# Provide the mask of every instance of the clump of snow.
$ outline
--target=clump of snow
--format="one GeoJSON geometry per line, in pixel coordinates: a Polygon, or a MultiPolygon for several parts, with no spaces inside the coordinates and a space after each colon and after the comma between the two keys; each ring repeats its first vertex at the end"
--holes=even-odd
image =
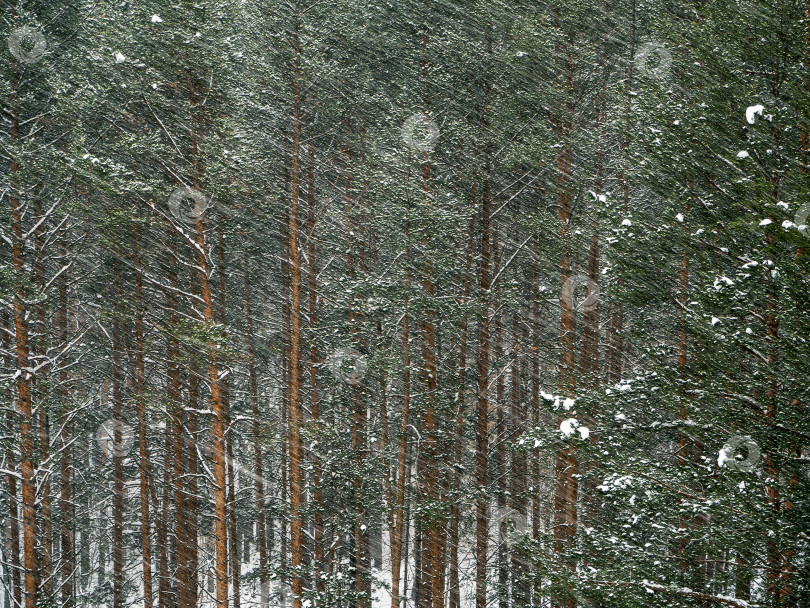
{"type": "Polygon", "coordinates": [[[517,57],[522,57],[527,55],[528,54],[522,51],[518,51],[516,54],[517,57]]]}
{"type": "Polygon", "coordinates": [[[122,63],[126,61],[126,57],[120,52],[116,52],[114,55],[115,62],[118,63],[122,63]]]}
{"type": "Polygon", "coordinates": [[[722,468],[724,464],[729,458],[726,448],[724,447],[719,450],[717,461],[718,467],[722,468]]]}
{"type": "Polygon", "coordinates": [[[676,216],[677,221],[681,223],[683,223],[684,219],[684,216],[680,213],[679,212],[676,216]]]}
{"type": "Polygon", "coordinates": [[[749,153],[745,150],[742,150],[737,153],[737,158],[744,159],[749,157],[749,153]]]}
{"type": "Polygon", "coordinates": [[[623,226],[631,226],[632,224],[630,219],[624,219],[621,224],[623,226]]]}
{"type": "Polygon", "coordinates": [[[152,14],[151,21],[153,23],[160,23],[163,21],[161,17],[159,15],[155,14],[153,16],[152,14]]]}
{"type": "Polygon", "coordinates": [[[766,218],[761,221],[760,220],[759,226],[766,226],[772,224],[772,220],[768,218],[766,218]]]}
{"type": "Polygon", "coordinates": [[[762,115],[764,110],[764,106],[760,104],[755,104],[757,105],[749,106],[746,110],[746,119],[749,124],[755,124],[755,115],[762,115]]]}
{"type": "Polygon", "coordinates": [[[711,321],[711,325],[713,326],[719,323],[720,323],[720,319],[716,317],[712,317],[711,321]]]}
{"type": "Polygon", "coordinates": [[[560,430],[564,437],[571,437],[574,433],[576,428],[579,424],[577,420],[573,418],[570,418],[563,421],[560,425],[560,430]]]}
{"type": "Polygon", "coordinates": [[[716,290],[720,290],[722,287],[721,283],[724,283],[729,286],[733,286],[733,281],[727,277],[723,276],[715,279],[713,285],[716,290]]]}
{"type": "Polygon", "coordinates": [[[790,220],[784,220],[782,223],[782,227],[785,229],[789,229],[797,226],[790,220]]]}
{"type": "Polygon", "coordinates": [[[582,426],[583,427],[579,427],[578,431],[580,434],[582,440],[587,440],[589,437],[590,432],[588,427],[582,426]]]}
{"type": "Polygon", "coordinates": [[[575,404],[575,400],[571,398],[566,398],[563,403],[563,408],[567,411],[571,409],[574,405],[575,404]]]}

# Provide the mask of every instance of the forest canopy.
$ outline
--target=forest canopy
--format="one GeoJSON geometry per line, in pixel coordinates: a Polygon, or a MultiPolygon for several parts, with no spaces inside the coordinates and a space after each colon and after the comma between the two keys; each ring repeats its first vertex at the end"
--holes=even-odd
{"type": "Polygon", "coordinates": [[[402,0],[3,0],[0,27],[0,155],[0,608],[676,608],[707,607],[810,608],[810,295],[810,6],[791,0],[402,0]]]}

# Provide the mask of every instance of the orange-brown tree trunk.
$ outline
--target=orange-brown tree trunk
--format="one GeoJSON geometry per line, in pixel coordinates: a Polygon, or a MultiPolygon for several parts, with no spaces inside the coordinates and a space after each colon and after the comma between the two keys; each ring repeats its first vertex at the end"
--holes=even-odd
{"type": "Polygon", "coordinates": [[[153,608],[151,532],[149,497],[149,487],[151,472],[148,447],[146,407],[146,387],[144,349],[144,313],[142,243],[140,227],[136,227],[134,265],[135,317],[135,394],[138,428],[139,476],[142,553],[142,577],[144,592],[144,608],[153,608]]]}
{"type": "MultiPolygon", "coordinates": [[[[16,605],[21,605],[22,595],[20,552],[20,518],[17,483],[17,478],[15,474],[9,473],[7,477],[9,510],[9,547],[10,557],[9,562],[11,573],[11,596],[16,605]]],[[[16,434],[13,415],[8,411],[6,418],[8,425],[7,433],[12,436],[16,434]]],[[[14,455],[11,451],[8,456],[8,462],[7,466],[10,471],[14,471],[16,467],[14,455]]]]}
{"type": "MultiPolygon", "coordinates": [[[[59,375],[59,387],[60,405],[63,417],[61,436],[60,491],[60,510],[62,517],[60,532],[61,572],[61,596],[62,608],[73,608],[75,597],[75,582],[74,573],[76,569],[75,549],[74,512],[72,501],[73,453],[71,439],[73,426],[70,420],[70,396],[68,384],[67,364],[61,363],[59,375]]],[[[62,271],[57,279],[59,303],[55,317],[55,328],[59,345],[64,349],[68,343],[68,316],[67,271],[62,271]]],[[[66,249],[63,242],[60,252],[61,262],[64,266],[66,260],[66,249]]]]}
{"type": "MultiPolygon", "coordinates": [[[[510,577],[508,557],[508,546],[507,489],[507,441],[505,411],[505,371],[503,365],[505,356],[503,342],[503,320],[501,314],[493,313],[494,343],[493,352],[496,365],[495,396],[496,394],[493,468],[497,506],[497,515],[496,520],[498,524],[497,537],[497,595],[499,608],[509,608],[509,581],[510,577]]],[[[496,275],[499,271],[503,249],[499,243],[499,228],[496,222],[492,230],[493,268],[496,275]]],[[[492,291],[493,301],[500,301],[500,291],[497,286],[492,291]]]]}
{"type": "Polygon", "coordinates": [[[198,544],[199,540],[198,491],[199,456],[197,447],[198,425],[197,411],[199,407],[199,371],[196,357],[192,354],[188,369],[189,379],[188,388],[189,406],[186,416],[188,431],[188,435],[191,439],[188,451],[188,493],[186,503],[187,514],[186,518],[187,532],[187,561],[190,574],[189,586],[187,590],[187,602],[193,608],[197,606],[199,601],[199,553],[198,544]]]}
{"type": "MultiPolygon", "coordinates": [[[[615,299],[611,304],[611,316],[608,328],[608,383],[615,384],[621,380],[623,368],[623,344],[624,310],[622,302],[615,299]]],[[[630,148],[632,128],[632,102],[634,75],[633,68],[635,63],[631,60],[627,63],[626,83],[625,116],[625,131],[621,142],[622,160],[622,166],[619,177],[622,191],[622,204],[624,213],[628,213],[629,209],[630,189],[629,173],[630,169],[630,148]]],[[[630,58],[634,57],[635,53],[636,23],[636,0],[631,0],[631,20],[628,52],[630,58]]],[[[620,268],[617,289],[620,294],[624,290],[625,280],[620,268]]]]}
{"type": "MultiPolygon", "coordinates": [[[[512,317],[512,341],[510,387],[510,418],[509,441],[510,445],[517,445],[518,440],[524,429],[525,415],[521,391],[521,336],[518,311],[514,311],[512,317]]],[[[519,532],[523,531],[527,514],[526,493],[526,456],[522,451],[512,451],[509,483],[510,509],[514,529],[519,532]]],[[[527,583],[524,578],[527,573],[525,556],[518,547],[512,547],[511,552],[512,601],[515,606],[526,606],[530,599],[527,583]]]]}
{"type": "Polygon", "coordinates": [[[16,342],[17,412],[19,417],[20,433],[23,522],[23,542],[25,577],[25,598],[26,608],[36,608],[38,601],[39,580],[38,573],[39,562],[37,544],[36,507],[36,491],[34,475],[34,447],[31,388],[33,377],[30,360],[28,310],[26,304],[26,272],[24,256],[25,240],[22,223],[23,208],[18,195],[16,175],[20,167],[13,153],[20,136],[19,101],[19,79],[12,82],[11,108],[11,139],[12,153],[9,172],[10,190],[9,195],[13,249],[14,283],[13,307],[14,333],[16,342]]]}
{"type": "MultiPolygon", "coordinates": [[[[534,428],[538,428],[540,424],[541,363],[540,358],[540,334],[541,330],[540,317],[540,271],[535,267],[532,287],[531,314],[531,391],[532,423],[534,428]]],[[[535,542],[540,540],[541,506],[543,498],[539,490],[541,481],[540,472],[540,454],[536,453],[532,455],[531,470],[532,506],[532,538],[535,542]]],[[[533,605],[540,606],[542,589],[539,575],[535,576],[535,583],[533,587],[533,605]]]]}
{"type": "MultiPolygon", "coordinates": [[[[21,605],[22,597],[20,555],[20,520],[17,481],[16,474],[9,473],[6,477],[8,488],[9,518],[8,527],[8,545],[11,586],[10,595],[17,606],[21,605]]],[[[10,353],[12,352],[11,341],[12,330],[10,317],[7,311],[3,311],[2,316],[3,329],[2,342],[4,350],[7,354],[7,365],[10,370],[15,365],[14,358],[10,353]]],[[[11,437],[16,436],[15,420],[11,410],[7,410],[5,418],[5,432],[11,437]]],[[[13,450],[7,453],[7,469],[13,472],[16,468],[16,461],[13,450]]],[[[13,388],[8,385],[5,396],[9,404],[13,402],[13,388]]]]}
{"type": "MultiPolygon", "coordinates": [[[[216,602],[217,608],[227,608],[229,601],[227,493],[225,428],[226,420],[219,369],[219,346],[216,339],[209,338],[207,342],[208,366],[208,377],[211,390],[211,405],[213,417],[215,523],[216,602]]],[[[210,328],[215,325],[214,305],[211,281],[211,268],[210,253],[206,235],[206,215],[201,213],[196,218],[196,236],[197,268],[199,275],[203,317],[205,324],[210,328]]],[[[202,133],[202,99],[200,87],[189,74],[189,100],[192,111],[191,154],[194,164],[193,188],[199,192],[202,167],[200,144],[202,133]]]]}
{"type": "Polygon", "coordinates": [[[191,585],[191,573],[189,565],[188,554],[189,544],[187,518],[188,510],[187,479],[186,462],[187,458],[181,388],[180,353],[178,348],[175,360],[171,387],[172,399],[170,406],[173,441],[173,479],[175,514],[177,562],[176,580],[177,584],[177,598],[178,608],[190,608],[188,591],[191,585]]]}
{"type": "MultiPolygon", "coordinates": [[[[164,437],[160,510],[156,520],[156,528],[158,559],[158,608],[174,608],[177,602],[172,596],[171,583],[171,567],[169,550],[170,522],[170,508],[172,477],[173,436],[171,419],[165,424],[164,437]]],[[[177,256],[171,243],[174,236],[170,229],[167,234],[170,255],[167,261],[169,288],[165,290],[165,305],[167,330],[165,364],[165,395],[171,416],[176,403],[179,386],[179,372],[177,368],[180,348],[177,337],[177,325],[179,321],[177,292],[178,282],[174,264],[177,256]]],[[[152,477],[150,489],[153,504],[158,505],[156,485],[156,480],[152,477]]]]}
{"type": "MultiPolygon", "coordinates": [[[[408,447],[408,430],[410,423],[411,380],[410,331],[410,314],[409,310],[411,277],[410,270],[410,204],[406,213],[405,226],[406,247],[405,258],[404,311],[402,321],[403,375],[403,399],[401,417],[400,441],[397,471],[396,505],[393,515],[393,535],[391,540],[392,595],[391,608],[399,608],[402,594],[400,588],[403,551],[403,545],[407,546],[407,541],[404,537],[407,516],[405,505],[408,447]]],[[[407,556],[406,554],[405,567],[407,577],[407,556]]]]}
{"type": "MultiPolygon", "coordinates": [[[[480,290],[481,309],[478,330],[478,377],[476,419],[477,417],[475,481],[479,493],[476,509],[476,583],[475,600],[476,608],[487,608],[487,571],[488,499],[487,495],[489,434],[489,394],[490,304],[489,300],[490,280],[490,240],[491,190],[490,181],[491,165],[490,152],[491,145],[487,143],[487,156],[485,160],[481,203],[480,290]]],[[[485,132],[485,137],[489,137],[490,120],[486,110],[481,122],[485,132]]],[[[492,53],[492,27],[490,23],[487,38],[488,53],[492,53]]],[[[487,82],[488,95],[492,86],[487,82]]]]}
{"type": "MultiPolygon", "coordinates": [[[[461,487],[462,454],[464,419],[466,412],[466,380],[468,329],[469,318],[466,309],[469,304],[471,287],[471,271],[475,240],[475,219],[473,214],[470,219],[468,231],[463,293],[460,304],[464,310],[463,314],[459,347],[458,387],[454,442],[454,462],[456,466],[453,475],[453,491],[457,496],[461,487]]],[[[461,513],[459,501],[457,498],[451,506],[451,515],[449,537],[450,552],[449,561],[449,608],[460,608],[461,604],[458,555],[459,545],[459,521],[461,513]]],[[[476,188],[474,183],[471,194],[472,209],[476,209],[476,188]]]]}
{"type": "MultiPolygon", "coordinates": [[[[318,324],[318,302],[316,217],[315,154],[314,145],[310,142],[307,148],[307,196],[308,202],[307,221],[308,285],[309,307],[310,357],[310,408],[313,424],[318,425],[321,417],[320,410],[319,376],[320,356],[315,335],[318,324]]],[[[316,591],[323,593],[324,584],[322,577],[324,561],[323,494],[321,489],[322,471],[321,462],[317,455],[313,455],[312,485],[314,489],[313,499],[315,504],[313,519],[314,527],[313,536],[316,591]]]]}
{"type": "MultiPolygon", "coordinates": [[[[170,287],[166,292],[166,305],[169,315],[169,334],[167,338],[167,360],[166,393],[169,418],[166,425],[167,437],[167,450],[171,451],[172,470],[166,472],[173,491],[175,522],[176,570],[174,577],[177,588],[177,596],[174,600],[178,608],[189,608],[187,592],[190,578],[187,557],[187,533],[186,516],[187,512],[185,483],[186,479],[183,419],[182,390],[181,348],[178,336],[180,319],[178,294],[180,290],[179,278],[173,264],[175,257],[171,255],[168,276],[170,287]]],[[[168,501],[168,488],[164,488],[164,500],[168,501]]],[[[164,514],[168,509],[168,504],[164,504],[164,514]]],[[[173,255],[175,251],[170,245],[170,250],[173,255]]]]}
{"type": "MultiPolygon", "coordinates": [[[[426,409],[424,417],[425,442],[423,455],[424,472],[422,496],[427,500],[431,511],[439,509],[439,442],[438,438],[439,418],[436,405],[438,394],[437,336],[435,321],[436,312],[433,301],[435,296],[434,271],[430,255],[426,259],[423,282],[423,292],[426,305],[421,322],[422,338],[423,378],[426,388],[426,409]]],[[[438,514],[430,514],[425,523],[427,528],[427,547],[423,548],[424,567],[427,572],[424,605],[439,608],[444,606],[444,538],[442,522],[438,514]]],[[[425,19],[422,28],[421,80],[424,88],[423,97],[424,113],[428,115],[431,103],[430,94],[430,64],[429,53],[430,31],[427,19],[429,2],[425,0],[425,19]]],[[[431,177],[432,169],[430,150],[425,150],[422,164],[422,187],[427,213],[432,205],[431,177]]]]}
{"type": "Polygon", "coordinates": [[[260,608],[269,608],[269,580],[265,508],[264,473],[262,451],[262,439],[258,387],[258,377],[256,364],[255,341],[255,335],[251,297],[250,258],[246,252],[244,269],[245,289],[246,343],[248,354],[249,388],[253,421],[255,498],[256,502],[256,519],[257,541],[259,557],[260,608]]]}
{"type": "MultiPolygon", "coordinates": [[[[43,581],[42,588],[43,599],[47,601],[53,599],[54,582],[53,575],[53,534],[51,517],[52,511],[51,474],[49,470],[40,470],[40,526],[41,530],[40,575],[43,581]]],[[[41,462],[48,462],[50,454],[50,430],[48,397],[49,392],[47,372],[31,380],[32,388],[38,402],[39,418],[39,457],[41,462]]],[[[47,288],[44,263],[45,245],[44,235],[46,219],[43,215],[41,197],[35,193],[33,204],[34,218],[38,225],[34,230],[34,242],[35,252],[33,270],[35,283],[42,294],[47,288]]],[[[48,345],[48,334],[44,330],[46,323],[45,307],[39,304],[36,308],[38,329],[32,333],[37,337],[31,342],[36,357],[47,357],[48,345]]]]}
{"type": "MultiPolygon", "coordinates": [[[[575,289],[571,265],[570,239],[572,212],[572,200],[571,187],[573,150],[571,141],[573,108],[573,59],[570,53],[574,42],[568,38],[566,48],[559,44],[560,55],[565,63],[565,86],[566,104],[557,120],[556,132],[561,144],[556,157],[557,181],[557,200],[561,230],[562,257],[560,267],[561,280],[560,357],[558,368],[558,383],[560,392],[565,395],[574,396],[576,389],[576,381],[574,295],[575,289]]],[[[576,533],[578,488],[578,463],[570,444],[558,450],[556,457],[555,508],[555,551],[560,555],[572,545],[576,533]]],[[[567,593],[561,593],[557,605],[575,608],[576,600],[567,593]]],[[[560,28],[559,10],[555,9],[557,24],[560,28]]],[[[574,565],[569,562],[568,567],[573,569],[574,565]]]]}
{"type": "Polygon", "coordinates": [[[123,311],[120,304],[123,294],[119,253],[116,248],[113,264],[114,274],[112,336],[112,388],[113,410],[113,448],[112,453],[114,476],[113,509],[113,608],[123,608],[124,600],[124,566],[123,543],[124,494],[122,438],[123,414],[123,386],[124,382],[122,362],[123,347],[122,324],[123,311]]]}
{"type": "MultiPolygon", "coordinates": [[[[233,608],[240,608],[241,598],[240,584],[241,572],[238,536],[235,482],[235,472],[233,444],[233,430],[231,426],[230,389],[228,378],[222,378],[221,383],[222,399],[227,431],[226,446],[226,455],[228,482],[229,528],[229,548],[231,571],[231,580],[233,603],[233,608]]],[[[227,309],[226,305],[227,277],[224,228],[218,231],[218,256],[219,260],[218,267],[218,321],[223,329],[227,329],[227,309]]]]}
{"type": "Polygon", "coordinates": [[[289,250],[291,269],[290,347],[289,354],[289,444],[290,474],[290,510],[292,585],[292,608],[302,608],[304,551],[304,515],[305,501],[302,470],[303,446],[301,435],[302,413],[302,389],[301,340],[302,336],[301,299],[302,264],[299,246],[299,202],[301,173],[300,164],[301,112],[301,61],[299,4],[296,2],[295,29],[293,41],[294,61],[294,98],[292,136],[291,197],[289,221],[289,250]]]}

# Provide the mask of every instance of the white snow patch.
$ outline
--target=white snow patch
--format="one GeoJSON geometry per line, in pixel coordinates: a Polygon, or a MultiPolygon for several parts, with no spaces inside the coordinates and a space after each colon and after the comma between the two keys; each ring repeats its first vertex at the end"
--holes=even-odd
{"type": "Polygon", "coordinates": [[[583,427],[579,427],[578,431],[580,435],[582,440],[587,440],[589,437],[590,432],[588,427],[582,426],[583,427]]]}
{"type": "Polygon", "coordinates": [[[757,105],[749,106],[746,110],[746,119],[749,124],[754,124],[756,114],[761,116],[764,110],[764,106],[760,104],[755,104],[757,105]]]}
{"type": "Polygon", "coordinates": [[[563,421],[560,425],[560,430],[564,437],[570,437],[575,433],[575,428],[579,426],[579,424],[577,420],[573,418],[570,418],[563,421]]]}
{"type": "Polygon", "coordinates": [[[737,153],[737,158],[744,159],[749,157],[749,153],[745,150],[742,150],[737,153]]]}
{"type": "Polygon", "coordinates": [[[623,226],[631,226],[632,224],[631,220],[629,219],[624,219],[621,224],[623,226]]]}
{"type": "Polygon", "coordinates": [[[575,400],[571,398],[566,398],[563,403],[563,408],[567,411],[571,409],[574,405],[575,404],[575,400]]]}
{"type": "Polygon", "coordinates": [[[159,15],[155,14],[153,16],[152,14],[151,21],[153,23],[162,23],[163,21],[161,17],[159,15]]]}
{"type": "Polygon", "coordinates": [[[679,212],[676,216],[677,221],[681,223],[683,223],[684,219],[684,216],[680,213],[679,212]]]}
{"type": "Polygon", "coordinates": [[[724,283],[729,286],[733,286],[733,281],[727,277],[723,276],[715,279],[713,285],[716,290],[722,289],[722,285],[719,283],[724,283]]]}
{"type": "Polygon", "coordinates": [[[782,227],[785,229],[789,229],[797,226],[792,221],[788,220],[784,220],[782,223],[782,227]]]}
{"type": "Polygon", "coordinates": [[[716,317],[712,317],[711,321],[711,325],[713,326],[719,323],[720,323],[720,319],[716,317]]]}
{"type": "Polygon", "coordinates": [[[767,218],[766,218],[761,221],[760,220],[759,226],[765,226],[769,225],[773,223],[771,219],[767,218]]]}
{"type": "Polygon", "coordinates": [[[118,63],[122,63],[126,61],[126,57],[120,52],[116,52],[114,55],[115,62],[118,63]]]}

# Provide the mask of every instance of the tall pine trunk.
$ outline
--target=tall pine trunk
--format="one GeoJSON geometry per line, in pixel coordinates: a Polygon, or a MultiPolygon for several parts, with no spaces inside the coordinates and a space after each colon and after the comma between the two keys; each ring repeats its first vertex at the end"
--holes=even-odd
{"type": "MultiPolygon", "coordinates": [[[[560,235],[562,254],[560,265],[561,291],[560,343],[561,347],[558,368],[558,388],[563,395],[573,396],[576,390],[575,329],[574,305],[575,297],[575,287],[571,264],[571,244],[572,196],[571,188],[573,152],[571,138],[573,127],[573,41],[569,34],[566,38],[566,44],[559,43],[557,47],[559,55],[564,63],[565,91],[565,104],[556,120],[556,134],[561,143],[556,156],[557,182],[557,202],[561,227],[560,235]]],[[[555,552],[561,556],[572,546],[576,534],[579,467],[571,443],[557,450],[555,470],[555,552]]],[[[555,605],[570,608],[576,607],[576,601],[568,591],[562,591],[555,605]]],[[[562,27],[558,6],[555,10],[557,28],[562,27]]],[[[573,571],[575,565],[570,561],[566,566],[573,571]]]]}
{"type": "MultiPolygon", "coordinates": [[[[74,513],[72,498],[73,458],[73,449],[71,441],[73,426],[71,419],[70,396],[68,381],[67,365],[62,361],[59,373],[59,396],[61,410],[63,417],[61,436],[60,491],[60,502],[61,522],[60,535],[61,569],[61,596],[62,608],[73,608],[75,597],[75,570],[76,572],[74,513]]],[[[63,269],[57,280],[59,303],[55,317],[55,327],[58,343],[62,349],[68,345],[68,316],[67,271],[63,269]]],[[[63,242],[60,251],[60,262],[64,265],[66,261],[66,249],[63,242]]],[[[150,604],[144,608],[151,608],[150,604]]]]}
{"type": "Polygon", "coordinates": [[[149,494],[149,487],[151,472],[148,447],[146,406],[146,394],[144,326],[143,267],[141,250],[142,244],[140,227],[136,227],[135,240],[134,272],[135,292],[135,398],[137,411],[138,433],[138,450],[141,527],[142,571],[144,595],[144,608],[153,608],[151,532],[149,494]]]}
{"type": "Polygon", "coordinates": [[[17,174],[20,167],[13,153],[20,136],[19,79],[15,78],[12,85],[10,120],[11,124],[10,134],[12,151],[9,174],[10,190],[9,195],[11,227],[13,250],[14,283],[13,306],[14,332],[16,343],[16,370],[17,409],[20,432],[23,523],[23,543],[25,578],[25,598],[26,608],[36,608],[38,601],[39,580],[38,573],[39,562],[36,518],[36,484],[34,476],[34,446],[31,385],[34,375],[29,371],[30,363],[28,309],[26,303],[26,271],[24,255],[25,239],[22,223],[23,209],[18,193],[17,174]]]}
{"type": "Polygon", "coordinates": [[[265,511],[264,474],[262,451],[262,439],[259,403],[257,366],[256,362],[255,341],[251,293],[250,256],[246,253],[244,270],[245,284],[246,343],[248,352],[249,388],[251,404],[251,414],[253,419],[254,469],[256,512],[257,547],[259,556],[260,608],[269,608],[269,580],[266,524],[265,511]]]}
{"type": "MultiPolygon", "coordinates": [[[[207,339],[208,375],[211,393],[211,406],[213,417],[215,522],[216,569],[216,600],[217,608],[227,608],[229,592],[228,577],[228,549],[227,494],[225,428],[226,420],[219,369],[219,346],[215,340],[211,338],[207,339]]],[[[196,217],[196,241],[197,263],[203,307],[203,318],[209,328],[215,325],[213,296],[211,284],[211,267],[210,254],[206,236],[206,215],[201,213],[196,217]]],[[[202,174],[200,142],[202,135],[202,100],[200,86],[189,74],[189,100],[192,111],[191,156],[194,162],[193,189],[200,192],[200,181],[202,174]]]]}
{"type": "Polygon", "coordinates": [[[122,431],[123,427],[123,387],[124,383],[122,358],[123,350],[122,321],[123,311],[120,305],[123,293],[120,263],[120,252],[116,249],[113,262],[114,280],[113,296],[114,301],[112,327],[112,389],[113,411],[113,448],[112,453],[114,477],[113,510],[113,608],[124,608],[124,585],[123,524],[124,514],[123,445],[122,431]]]}
{"type": "Polygon", "coordinates": [[[301,299],[302,264],[299,246],[299,202],[301,171],[300,167],[301,109],[301,84],[300,7],[296,1],[293,43],[294,60],[292,146],[291,191],[289,218],[289,248],[291,272],[290,348],[289,353],[289,447],[290,469],[290,507],[292,574],[292,608],[302,608],[304,550],[304,517],[305,499],[303,481],[303,444],[301,436],[302,414],[302,389],[301,340],[302,336],[301,299]]]}
{"type": "MultiPolygon", "coordinates": [[[[478,326],[478,377],[476,419],[477,430],[476,434],[475,479],[479,494],[476,507],[476,573],[475,602],[476,608],[487,608],[487,583],[488,505],[487,486],[488,478],[489,422],[489,360],[490,338],[490,248],[492,147],[490,130],[491,126],[490,110],[486,106],[481,117],[481,125],[486,139],[481,204],[481,217],[480,273],[479,294],[481,310],[478,326]]],[[[491,56],[493,41],[493,24],[489,23],[487,33],[487,52],[491,56]]],[[[485,82],[486,95],[488,100],[492,93],[492,86],[488,78],[485,82]]]]}
{"type": "MultiPolygon", "coordinates": [[[[307,148],[307,199],[308,203],[307,216],[308,293],[310,345],[310,410],[313,424],[320,425],[320,410],[319,374],[320,356],[315,333],[318,325],[318,263],[317,259],[316,218],[315,154],[314,145],[310,142],[307,148]]],[[[316,591],[322,594],[324,586],[322,575],[324,563],[323,493],[321,488],[322,474],[322,467],[320,459],[317,455],[313,455],[312,485],[314,489],[313,500],[315,504],[313,519],[314,527],[313,541],[316,591]]],[[[316,433],[320,430],[316,426],[316,433]]]]}
{"type": "Polygon", "coordinates": [[[405,234],[406,242],[405,259],[404,310],[402,320],[403,382],[403,398],[401,416],[400,441],[397,469],[396,505],[393,515],[393,536],[391,540],[392,593],[391,608],[399,608],[401,597],[407,593],[407,551],[405,551],[405,585],[400,589],[403,549],[403,545],[407,550],[406,525],[408,518],[405,508],[406,481],[408,462],[408,428],[410,424],[411,380],[410,332],[410,313],[409,309],[411,276],[410,265],[411,252],[410,241],[410,205],[408,205],[405,221],[405,234]]]}
{"type": "MultiPolygon", "coordinates": [[[[229,528],[229,547],[231,571],[231,581],[233,596],[233,608],[239,608],[241,601],[240,594],[241,564],[239,552],[236,499],[235,466],[233,445],[234,441],[234,434],[231,424],[232,423],[230,393],[230,386],[228,378],[222,378],[221,385],[223,408],[225,414],[227,433],[226,453],[228,482],[229,528]]],[[[219,288],[218,293],[218,312],[219,322],[223,328],[227,330],[227,312],[226,301],[227,279],[224,229],[220,228],[218,235],[219,240],[218,247],[219,260],[218,269],[219,288]]]]}
{"type": "MultiPolygon", "coordinates": [[[[459,349],[457,404],[454,439],[454,460],[455,466],[452,489],[457,496],[461,489],[462,456],[464,420],[466,412],[466,378],[469,316],[466,309],[469,305],[471,286],[471,273],[475,241],[475,216],[471,214],[468,231],[463,292],[461,302],[463,313],[459,349]]],[[[461,514],[460,502],[458,498],[452,503],[449,537],[450,552],[449,559],[449,608],[461,608],[459,569],[459,522],[461,514]]],[[[471,195],[471,208],[476,209],[476,185],[473,184],[471,195]]]]}

